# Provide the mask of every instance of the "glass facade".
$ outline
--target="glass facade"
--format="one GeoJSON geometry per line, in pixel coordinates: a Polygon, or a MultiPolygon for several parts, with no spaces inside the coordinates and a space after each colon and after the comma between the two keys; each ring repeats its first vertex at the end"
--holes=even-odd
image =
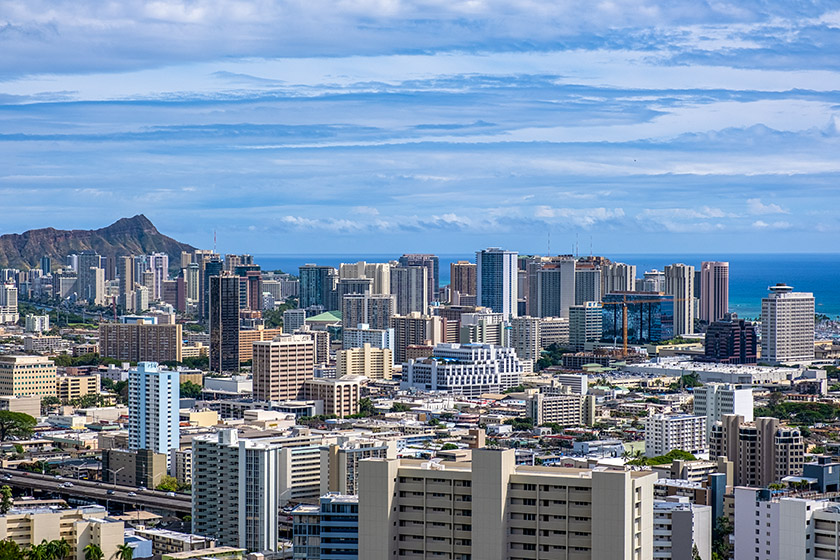
{"type": "Polygon", "coordinates": [[[673,298],[659,293],[643,292],[621,292],[604,295],[604,301],[602,341],[620,343],[623,339],[623,320],[624,308],[623,301],[627,301],[627,326],[628,344],[642,344],[653,343],[673,338],[673,298]]]}

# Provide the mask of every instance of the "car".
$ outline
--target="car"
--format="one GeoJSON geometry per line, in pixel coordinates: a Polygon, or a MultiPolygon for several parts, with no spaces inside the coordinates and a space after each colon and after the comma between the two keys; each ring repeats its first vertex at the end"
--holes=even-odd
{"type": "Polygon", "coordinates": [[[139,487],[137,489],[138,492],[142,492],[147,490],[147,488],[143,486],[139,487]]]}
{"type": "Polygon", "coordinates": [[[176,493],[171,491],[167,491],[169,492],[166,492],[166,496],[171,497],[176,497],[176,493]]]}
{"type": "Polygon", "coordinates": [[[127,495],[130,497],[134,497],[138,495],[134,492],[129,492],[127,495]]]}
{"type": "Polygon", "coordinates": [[[73,486],[73,483],[68,481],[69,482],[65,482],[60,486],[68,488],[73,486]]]}
{"type": "Polygon", "coordinates": [[[64,479],[63,478],[61,475],[55,475],[55,479],[60,480],[64,479]]]}
{"type": "Polygon", "coordinates": [[[115,493],[116,492],[112,489],[108,489],[110,490],[107,490],[107,494],[110,495],[114,495],[115,493]]]}

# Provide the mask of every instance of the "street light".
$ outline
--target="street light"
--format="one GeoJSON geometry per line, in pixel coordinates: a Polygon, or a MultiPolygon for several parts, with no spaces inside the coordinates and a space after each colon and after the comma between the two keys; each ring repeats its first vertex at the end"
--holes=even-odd
{"type": "Polygon", "coordinates": [[[114,488],[116,488],[116,474],[120,472],[122,470],[126,468],[127,467],[121,467],[121,468],[114,470],[110,469],[106,469],[107,472],[112,473],[113,478],[112,480],[114,488]]]}

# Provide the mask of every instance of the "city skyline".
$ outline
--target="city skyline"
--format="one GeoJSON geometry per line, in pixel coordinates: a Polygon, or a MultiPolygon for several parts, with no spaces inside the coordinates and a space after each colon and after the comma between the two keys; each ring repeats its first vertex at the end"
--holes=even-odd
{"type": "Polygon", "coordinates": [[[549,241],[564,254],[579,235],[579,246],[618,254],[675,244],[686,252],[829,252],[840,229],[831,211],[837,200],[840,71],[835,60],[840,14],[823,5],[724,4],[611,2],[592,6],[414,2],[282,5],[206,2],[117,4],[106,10],[76,2],[5,2],[0,69],[0,139],[8,162],[0,181],[7,208],[3,233],[39,227],[88,228],[141,212],[172,236],[197,246],[210,247],[215,231],[223,252],[277,253],[280,247],[300,252],[474,251],[477,247],[498,246],[540,253],[549,241]]]}

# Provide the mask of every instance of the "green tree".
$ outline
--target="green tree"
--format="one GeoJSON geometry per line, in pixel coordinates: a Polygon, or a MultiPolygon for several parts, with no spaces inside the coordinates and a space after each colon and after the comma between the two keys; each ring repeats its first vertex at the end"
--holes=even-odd
{"type": "Polygon", "coordinates": [[[729,537],[734,531],[732,524],[727,516],[720,516],[715,521],[713,529],[712,541],[713,559],[716,557],[722,560],[729,558],[731,550],[729,541],[729,537]]]}
{"type": "Polygon", "coordinates": [[[362,398],[359,402],[359,414],[362,416],[372,416],[376,413],[375,408],[372,402],[369,398],[362,398]]]}
{"type": "Polygon", "coordinates": [[[117,546],[117,558],[120,560],[133,560],[133,555],[134,551],[133,547],[126,544],[117,546]]]}
{"type": "Polygon", "coordinates": [[[42,398],[41,403],[41,410],[42,414],[46,414],[54,407],[61,404],[60,400],[54,396],[48,396],[42,398]]]}
{"type": "Polygon", "coordinates": [[[85,560],[104,560],[104,555],[99,545],[94,544],[90,544],[84,547],[84,554],[85,560]]]}
{"type": "Polygon", "coordinates": [[[161,479],[159,483],[156,487],[157,490],[164,491],[169,491],[174,492],[178,490],[179,486],[177,479],[173,477],[168,475],[164,475],[161,479]]]}
{"type": "Polygon", "coordinates": [[[13,505],[12,491],[10,487],[5,485],[0,488],[0,514],[6,515],[9,512],[13,505]]]}
{"type": "Polygon", "coordinates": [[[403,403],[394,403],[390,410],[392,412],[407,412],[411,410],[411,407],[403,403]]]}
{"type": "Polygon", "coordinates": [[[180,394],[182,398],[198,398],[201,396],[202,388],[201,386],[197,384],[190,381],[185,382],[180,384],[180,394]]]}
{"type": "Polygon", "coordinates": [[[443,451],[458,449],[457,445],[453,443],[447,442],[441,448],[442,452],[443,451]]]}
{"type": "Polygon", "coordinates": [[[14,541],[8,539],[0,541],[0,559],[7,560],[26,560],[23,552],[20,548],[14,541]]]}
{"type": "Polygon", "coordinates": [[[46,540],[42,540],[41,544],[33,545],[25,552],[26,560],[51,560],[50,552],[49,547],[48,549],[49,544],[46,540]]]}
{"type": "Polygon", "coordinates": [[[0,411],[0,442],[5,441],[11,438],[18,439],[27,439],[32,433],[33,429],[37,423],[36,419],[29,415],[24,413],[7,411],[0,411]]]}
{"type": "Polygon", "coordinates": [[[56,560],[64,560],[71,552],[71,546],[63,537],[62,539],[50,541],[46,547],[51,559],[56,560]]]}

